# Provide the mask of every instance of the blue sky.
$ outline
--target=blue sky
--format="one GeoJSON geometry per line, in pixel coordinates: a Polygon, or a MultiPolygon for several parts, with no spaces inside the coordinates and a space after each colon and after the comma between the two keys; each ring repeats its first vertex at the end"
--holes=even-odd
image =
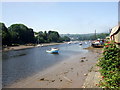
{"type": "Polygon", "coordinates": [[[2,3],[2,22],[4,22],[8,28],[11,24],[20,23],[24,24],[27,26],[34,29],[34,31],[38,32],[39,31],[45,31],[53,30],[57,31],[62,34],[69,34],[67,33],[74,34],[79,34],[94,33],[96,28],[97,33],[108,32],[110,28],[111,28],[118,24],[118,3],[116,2],[6,2],[2,3]]]}

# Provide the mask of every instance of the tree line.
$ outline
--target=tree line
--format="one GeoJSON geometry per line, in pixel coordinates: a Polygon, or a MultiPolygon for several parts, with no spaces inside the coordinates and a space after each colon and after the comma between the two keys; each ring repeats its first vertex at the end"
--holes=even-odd
{"type": "Polygon", "coordinates": [[[95,40],[99,38],[101,39],[105,39],[106,36],[109,36],[109,33],[99,33],[98,35],[98,32],[95,36],[95,34],[65,34],[61,35],[56,31],[51,31],[51,30],[47,32],[47,31],[42,32],[44,31],[34,32],[32,28],[29,28],[23,24],[13,24],[9,27],[7,28],[4,23],[0,23],[0,35],[2,38],[2,45],[8,45],[8,46],[12,45],[16,45],[31,44],[49,43],[53,42],[57,42],[57,43],[65,41],[76,40],[82,41],[85,40],[95,40]]]}
{"type": "Polygon", "coordinates": [[[99,38],[100,39],[105,39],[108,35],[109,37],[109,33],[99,33],[95,34],[91,33],[93,34],[66,34],[61,36],[67,36],[71,38],[71,40],[74,40],[72,41],[76,40],[80,41],[89,40],[95,40],[99,38]]]}
{"type": "Polygon", "coordinates": [[[16,45],[27,44],[31,43],[34,44],[45,43],[56,42],[60,43],[58,42],[69,41],[70,41],[70,38],[66,36],[62,37],[61,37],[57,31],[51,31],[45,32],[47,31],[43,32],[42,31],[36,32],[34,32],[32,28],[29,28],[23,24],[13,24],[9,27],[7,28],[4,23],[0,23],[0,33],[2,33],[2,45],[16,45]]]}
{"type": "Polygon", "coordinates": [[[100,33],[98,34],[94,35],[96,34],[88,35],[80,35],[78,39],[79,40],[92,40],[101,39],[105,39],[108,35],[109,37],[109,33],[100,33]]]}

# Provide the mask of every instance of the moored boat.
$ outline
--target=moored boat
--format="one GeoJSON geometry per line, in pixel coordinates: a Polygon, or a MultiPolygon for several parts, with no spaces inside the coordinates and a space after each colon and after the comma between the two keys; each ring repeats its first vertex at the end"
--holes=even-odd
{"type": "Polygon", "coordinates": [[[47,53],[56,54],[60,51],[59,50],[58,48],[51,48],[51,50],[46,50],[47,53]]]}
{"type": "Polygon", "coordinates": [[[101,39],[102,40],[99,40],[93,41],[91,45],[96,48],[100,48],[103,47],[105,41],[101,39]]]}
{"type": "Polygon", "coordinates": [[[66,43],[69,44],[71,44],[71,42],[66,43]]]}
{"type": "Polygon", "coordinates": [[[42,45],[39,44],[37,45],[36,46],[36,47],[40,47],[42,45]]]}
{"type": "Polygon", "coordinates": [[[82,45],[82,43],[79,43],[79,45],[82,45]]]}

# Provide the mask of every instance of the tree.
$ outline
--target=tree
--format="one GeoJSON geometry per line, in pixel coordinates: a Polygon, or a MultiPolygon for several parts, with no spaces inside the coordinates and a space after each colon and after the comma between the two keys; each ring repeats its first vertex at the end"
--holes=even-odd
{"type": "Polygon", "coordinates": [[[54,31],[49,31],[48,34],[48,38],[50,42],[60,42],[60,39],[59,41],[60,37],[60,36],[58,32],[54,31]]]}
{"type": "Polygon", "coordinates": [[[98,34],[97,37],[98,38],[103,39],[107,38],[105,37],[109,35],[108,33],[100,33],[102,34],[98,34]]]}
{"type": "Polygon", "coordinates": [[[44,42],[49,42],[48,39],[48,35],[46,31],[43,33],[44,42]]]}
{"type": "Polygon", "coordinates": [[[34,33],[32,28],[29,28],[27,31],[27,35],[28,35],[26,43],[35,43],[35,40],[34,33]]]}
{"type": "MultiPolygon", "coordinates": [[[[23,24],[13,24],[9,27],[7,28],[4,23],[0,23],[0,36],[2,32],[3,45],[14,45],[23,44],[34,43],[38,42],[36,43],[41,43],[56,42],[62,42],[62,38],[60,36],[58,32],[54,31],[50,31],[47,33],[46,31],[44,32],[41,31],[37,33],[38,32],[33,32],[33,29],[31,28],[29,28],[23,24]]],[[[68,40],[67,36],[65,40],[68,40]]]]}
{"type": "Polygon", "coordinates": [[[0,23],[0,32],[2,32],[2,44],[5,45],[10,45],[10,37],[11,39],[10,33],[9,33],[7,28],[4,23],[0,23]]]}
{"type": "Polygon", "coordinates": [[[44,39],[43,32],[41,31],[38,32],[37,41],[39,43],[44,43],[46,41],[44,39]]]}
{"type": "Polygon", "coordinates": [[[8,29],[10,31],[12,38],[12,43],[25,44],[29,43],[33,43],[35,38],[34,39],[34,34],[33,29],[29,28],[26,26],[22,24],[15,24],[11,25],[8,29]]]}
{"type": "Polygon", "coordinates": [[[66,41],[70,41],[70,38],[67,36],[65,36],[61,38],[63,39],[61,40],[66,41]]]}

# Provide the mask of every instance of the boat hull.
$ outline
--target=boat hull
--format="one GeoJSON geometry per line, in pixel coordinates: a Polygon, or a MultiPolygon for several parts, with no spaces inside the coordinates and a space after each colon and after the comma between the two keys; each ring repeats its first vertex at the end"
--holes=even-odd
{"type": "Polygon", "coordinates": [[[93,44],[92,42],[92,47],[98,48],[102,48],[103,46],[104,45],[97,44],[93,44]]]}
{"type": "Polygon", "coordinates": [[[53,51],[48,50],[45,52],[53,54],[57,54],[58,52],[58,50],[55,50],[53,51]]]}

